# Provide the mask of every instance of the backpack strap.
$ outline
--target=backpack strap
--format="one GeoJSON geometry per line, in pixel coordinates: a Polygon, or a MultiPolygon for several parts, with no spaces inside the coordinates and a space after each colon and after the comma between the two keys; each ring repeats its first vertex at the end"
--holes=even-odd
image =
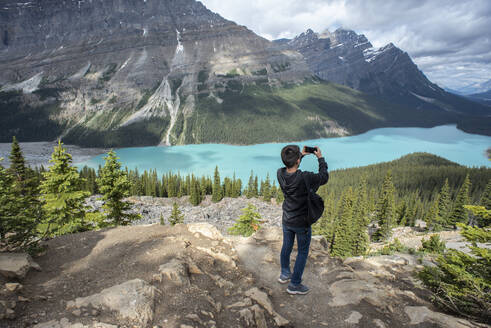
{"type": "Polygon", "coordinates": [[[307,190],[308,194],[312,193],[312,188],[311,190],[310,185],[307,180],[308,180],[306,176],[307,175],[303,175],[303,179],[307,190]]]}

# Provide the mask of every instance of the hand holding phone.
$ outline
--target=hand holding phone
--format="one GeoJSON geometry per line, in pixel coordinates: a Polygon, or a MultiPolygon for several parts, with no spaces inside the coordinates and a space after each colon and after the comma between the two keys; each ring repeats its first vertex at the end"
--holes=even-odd
{"type": "Polygon", "coordinates": [[[315,155],[316,155],[317,158],[321,158],[322,156],[321,149],[320,151],[319,147],[314,147],[304,146],[303,153],[303,154],[307,154],[311,153],[315,155]]]}
{"type": "Polygon", "coordinates": [[[304,149],[305,153],[311,153],[313,154],[316,150],[316,148],[314,147],[305,146],[304,149]]]}

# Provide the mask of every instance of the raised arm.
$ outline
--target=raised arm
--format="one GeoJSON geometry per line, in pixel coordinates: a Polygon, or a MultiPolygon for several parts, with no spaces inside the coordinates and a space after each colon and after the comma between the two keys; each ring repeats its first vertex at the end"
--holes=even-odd
{"type": "Polygon", "coordinates": [[[316,148],[316,152],[315,150],[314,155],[318,158],[319,168],[318,173],[305,172],[309,174],[308,175],[310,184],[313,189],[316,190],[322,185],[326,184],[328,182],[329,176],[328,172],[327,170],[328,166],[322,154],[321,150],[317,147],[316,148]]]}

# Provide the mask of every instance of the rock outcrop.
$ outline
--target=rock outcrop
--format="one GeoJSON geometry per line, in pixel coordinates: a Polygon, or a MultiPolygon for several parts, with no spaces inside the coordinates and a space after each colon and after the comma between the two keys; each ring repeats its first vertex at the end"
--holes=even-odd
{"type": "Polygon", "coordinates": [[[145,326],[153,320],[154,306],[155,297],[159,290],[140,279],[134,279],[112,287],[103,290],[99,293],[85,297],[79,298],[68,302],[66,306],[67,310],[73,310],[91,307],[101,310],[111,310],[117,312],[120,317],[124,320],[128,320],[139,324],[145,326]]]}
{"type": "MultiPolygon", "coordinates": [[[[421,327],[482,327],[466,320],[438,312],[429,302],[429,294],[414,277],[414,271],[420,267],[414,256],[406,254],[340,260],[329,257],[326,241],[321,237],[314,237],[303,281],[311,288],[310,294],[293,296],[286,293],[286,286],[277,282],[282,235],[279,227],[264,227],[250,237],[226,236],[208,222],[170,226],[155,225],[122,227],[101,231],[93,231],[62,236],[49,241],[47,253],[35,259],[45,270],[27,275],[21,286],[10,284],[0,294],[2,298],[13,290],[28,301],[18,301],[17,306],[1,319],[0,326],[17,327],[33,326],[37,328],[58,327],[82,328],[147,327],[197,328],[238,327],[421,327]]],[[[5,300],[0,305],[0,314],[5,305],[10,306],[5,300]]]]}

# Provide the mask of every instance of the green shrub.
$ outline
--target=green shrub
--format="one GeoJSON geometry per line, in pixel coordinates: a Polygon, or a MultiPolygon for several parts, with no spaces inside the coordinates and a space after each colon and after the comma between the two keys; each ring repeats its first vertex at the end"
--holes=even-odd
{"type": "Polygon", "coordinates": [[[184,222],[184,216],[180,210],[178,205],[175,201],[173,204],[173,209],[171,213],[171,215],[169,219],[170,224],[173,226],[184,222]]]}
{"type": "Polygon", "coordinates": [[[427,240],[423,239],[421,240],[422,245],[420,249],[419,250],[426,253],[433,253],[440,254],[444,252],[446,248],[445,243],[445,242],[440,240],[439,235],[435,234],[430,236],[427,240]]]}
{"type": "Polygon", "coordinates": [[[395,253],[396,252],[406,252],[408,249],[400,242],[398,238],[395,238],[393,242],[385,246],[384,246],[380,252],[380,254],[385,255],[391,255],[395,253]]]}
{"type": "Polygon", "coordinates": [[[247,207],[242,210],[244,214],[240,216],[240,217],[236,222],[234,226],[229,229],[229,233],[233,235],[241,235],[247,237],[251,235],[260,228],[261,219],[262,219],[255,206],[249,203],[247,207]]]}

